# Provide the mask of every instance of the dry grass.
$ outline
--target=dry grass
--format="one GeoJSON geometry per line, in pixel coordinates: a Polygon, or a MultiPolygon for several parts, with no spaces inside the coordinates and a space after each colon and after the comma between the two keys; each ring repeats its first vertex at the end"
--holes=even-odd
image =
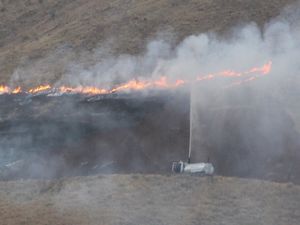
{"type": "MultiPolygon", "coordinates": [[[[167,39],[176,42],[188,35],[209,31],[223,32],[233,25],[241,24],[246,22],[253,21],[261,25],[278,14],[283,7],[295,0],[268,0],[264,1],[254,0],[232,0],[228,1],[218,0],[189,0],[185,1],[177,0],[117,0],[113,1],[107,0],[31,0],[26,1],[20,0],[13,1],[3,1],[0,5],[0,82],[6,82],[17,67],[29,62],[35,61],[43,56],[51,54],[53,50],[61,46],[70,47],[77,52],[103,46],[105,42],[110,42],[110,51],[117,54],[124,53],[136,54],[143,50],[147,41],[154,38],[160,32],[171,32],[175,35],[166,35],[167,39]]],[[[63,66],[61,62],[71,60],[76,56],[65,53],[50,65],[45,66],[48,72],[43,79],[51,82],[57,79],[63,72],[63,66]]]]}
{"type": "MultiPolygon", "coordinates": [[[[202,224],[245,225],[250,224],[295,225],[300,223],[300,187],[290,184],[280,184],[262,181],[216,177],[212,184],[205,178],[186,176],[132,175],[111,175],[113,176],[79,177],[56,181],[30,181],[0,182],[0,225],[51,224],[63,225],[90,224],[202,224]]],[[[147,41],[151,40],[160,32],[171,32],[175,35],[165,37],[176,43],[187,35],[209,31],[224,32],[231,26],[253,21],[261,25],[278,14],[283,7],[295,0],[185,0],[88,0],[22,0],[6,1],[2,0],[0,5],[0,83],[6,83],[16,68],[29,62],[33,62],[49,54],[61,46],[70,47],[76,52],[102,47],[107,42],[112,43],[110,51],[115,54],[125,53],[136,54],[143,50],[147,41]]],[[[64,68],[63,62],[76,58],[73,54],[62,54],[62,58],[45,67],[50,72],[43,79],[51,81],[59,78],[64,68]]]]}
{"type": "Polygon", "coordinates": [[[281,184],[262,181],[217,177],[211,182],[206,178],[202,178],[190,176],[133,175],[110,175],[112,176],[78,177],[57,181],[28,181],[6,182],[0,183],[0,224],[18,225],[23,224],[106,224],[207,224],[219,224],[230,225],[251,224],[294,225],[300,223],[300,187],[290,184],[281,184]]]}

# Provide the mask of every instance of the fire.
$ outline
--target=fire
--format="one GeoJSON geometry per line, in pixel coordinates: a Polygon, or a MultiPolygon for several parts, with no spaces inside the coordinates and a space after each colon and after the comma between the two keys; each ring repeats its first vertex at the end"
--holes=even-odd
{"type": "Polygon", "coordinates": [[[145,82],[134,80],[132,80],[126,83],[121,85],[114,88],[109,91],[108,92],[108,93],[112,93],[126,90],[140,90],[148,88],[150,85],[151,87],[151,82],[145,82]]]}
{"type": "Polygon", "coordinates": [[[33,88],[28,91],[29,93],[33,94],[41,92],[48,90],[52,89],[51,88],[51,86],[49,85],[40,85],[40,86],[33,88]]]}
{"type": "Polygon", "coordinates": [[[64,86],[62,86],[58,88],[58,91],[61,93],[75,93],[90,94],[94,95],[101,94],[106,94],[108,93],[107,90],[103,89],[101,89],[94,87],[80,87],[82,86],[76,87],[75,88],[64,86]]]}
{"type": "Polygon", "coordinates": [[[10,87],[2,85],[0,85],[0,94],[10,93],[15,94],[21,93],[22,91],[20,86],[13,89],[10,88],[10,87]]]}
{"type": "Polygon", "coordinates": [[[198,76],[196,80],[199,81],[207,80],[212,79],[216,76],[212,74],[208,74],[210,75],[200,76],[198,76]]]}
{"type": "Polygon", "coordinates": [[[162,88],[167,88],[168,86],[167,82],[167,78],[164,76],[159,79],[160,80],[154,81],[155,86],[162,88]]]}
{"type": "Polygon", "coordinates": [[[9,88],[7,86],[1,85],[0,86],[0,94],[7,93],[9,92],[9,88]]]}
{"type": "Polygon", "coordinates": [[[185,84],[185,81],[183,80],[176,80],[175,84],[176,88],[177,86],[181,86],[181,85],[185,84]]]}
{"type": "Polygon", "coordinates": [[[22,93],[20,92],[22,91],[20,86],[19,86],[17,87],[14,89],[13,89],[11,93],[14,94],[22,93]]]}
{"type": "Polygon", "coordinates": [[[263,74],[264,75],[268,74],[269,73],[270,73],[272,66],[272,62],[270,61],[262,67],[260,68],[256,68],[256,67],[251,69],[248,73],[259,73],[259,72],[263,74]]]}
{"type": "Polygon", "coordinates": [[[198,76],[197,79],[199,81],[203,80],[212,79],[216,77],[230,77],[235,78],[240,77],[251,74],[258,74],[265,75],[270,73],[272,66],[272,62],[270,61],[261,67],[255,67],[245,72],[238,72],[231,70],[227,70],[219,72],[214,74],[210,74],[202,76],[198,76]]]}
{"type": "Polygon", "coordinates": [[[225,70],[220,72],[197,76],[194,80],[187,80],[179,79],[174,81],[170,81],[165,75],[156,80],[147,80],[141,81],[136,79],[128,81],[128,82],[114,87],[110,89],[107,89],[90,86],[85,86],[69,87],[67,86],[53,87],[48,84],[35,87],[32,88],[27,91],[23,91],[21,87],[11,88],[4,85],[0,85],[0,94],[17,94],[21,93],[36,94],[48,91],[55,93],[62,94],[82,94],[91,95],[106,94],[131,90],[142,90],[152,88],[174,88],[193,82],[198,82],[206,80],[214,79],[218,77],[229,78],[238,78],[245,77],[245,79],[233,82],[230,86],[238,85],[255,80],[256,79],[263,75],[266,75],[270,73],[272,66],[272,62],[270,61],[261,67],[254,67],[247,71],[243,72],[239,72],[232,70],[225,70]]]}

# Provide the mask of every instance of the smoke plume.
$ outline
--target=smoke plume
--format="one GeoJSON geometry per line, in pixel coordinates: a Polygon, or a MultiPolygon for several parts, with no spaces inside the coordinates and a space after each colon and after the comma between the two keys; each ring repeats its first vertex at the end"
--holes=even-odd
{"type": "MultiPolygon", "coordinates": [[[[294,176],[296,165],[288,162],[299,155],[299,136],[300,122],[298,102],[299,90],[300,26],[300,18],[299,5],[285,9],[278,17],[261,27],[253,23],[233,28],[225,38],[213,33],[208,33],[189,36],[176,46],[163,39],[154,40],[148,44],[145,52],[138,55],[124,55],[114,56],[110,55],[106,44],[92,52],[77,53],[65,46],[57,50],[50,56],[34,62],[27,60],[12,75],[10,85],[17,86],[23,83],[29,87],[32,82],[50,83],[57,87],[64,85],[75,86],[93,86],[103,88],[111,88],[132,79],[141,80],[156,80],[163,76],[172,81],[179,79],[189,81],[187,85],[192,91],[192,145],[194,161],[205,161],[209,159],[215,163],[218,174],[277,178],[278,170],[289,177],[294,176]],[[244,72],[264,65],[271,61],[273,66],[269,74],[252,78],[252,74],[228,78],[217,76],[213,79],[195,82],[197,77],[227,71],[244,72]],[[64,61],[57,60],[63,55],[64,61]],[[56,69],[62,73],[57,76],[56,69]]],[[[114,107],[108,107],[103,111],[99,110],[96,118],[90,117],[88,108],[78,108],[80,104],[76,102],[62,108],[60,112],[71,116],[73,122],[80,121],[69,130],[75,135],[70,142],[74,141],[78,135],[84,135],[80,127],[92,120],[93,126],[89,127],[90,138],[94,141],[99,138],[94,132],[104,124],[115,124],[119,117],[114,107]],[[109,117],[100,117],[109,112],[109,117]]],[[[151,164],[152,159],[147,156],[150,142],[151,130],[144,131],[142,140],[139,131],[127,125],[141,116],[136,116],[136,108],[132,107],[123,119],[127,121],[122,126],[127,128],[126,132],[121,132],[123,145],[119,145],[119,155],[134,154],[136,153],[122,153],[122,147],[130,150],[130,139],[134,145],[134,151],[143,151],[144,159],[131,163],[138,172],[146,161],[151,164]]],[[[87,141],[87,145],[91,144],[93,149],[101,148],[108,153],[98,157],[105,163],[115,162],[114,154],[110,154],[110,144],[101,138],[99,142],[93,143],[87,141]]],[[[185,99],[185,104],[176,106],[182,115],[187,116],[189,100],[185,99]]],[[[171,147],[166,149],[163,157],[157,157],[165,165],[173,151],[171,147]]],[[[171,117],[172,110],[165,104],[160,110],[171,117]]],[[[176,103],[175,97],[181,94],[182,88],[172,92],[172,100],[176,103]]],[[[19,139],[29,145],[34,137],[25,135],[26,140],[19,139]]],[[[9,150],[9,139],[2,140],[9,150]]],[[[40,131],[45,134],[49,129],[44,127],[40,131]]],[[[184,156],[184,149],[176,156],[184,156]]],[[[85,163],[83,158],[80,163],[83,167],[85,163]]],[[[142,111],[142,115],[147,115],[147,111],[142,111]]],[[[76,145],[68,145],[70,149],[76,145]]],[[[102,137],[107,136],[101,132],[102,137]]],[[[153,125],[150,120],[148,125],[153,125]]],[[[53,133],[58,132],[53,128],[53,133]]],[[[83,155],[78,153],[78,158],[83,155]]]]}

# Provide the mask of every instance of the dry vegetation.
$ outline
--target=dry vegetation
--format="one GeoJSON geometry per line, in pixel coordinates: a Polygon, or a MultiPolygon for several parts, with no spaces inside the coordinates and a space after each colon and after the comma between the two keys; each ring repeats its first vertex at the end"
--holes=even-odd
{"type": "MultiPolygon", "coordinates": [[[[200,224],[245,225],[249,224],[296,225],[300,223],[300,187],[292,184],[281,184],[263,181],[217,177],[211,182],[206,178],[190,176],[134,175],[111,175],[105,176],[77,177],[51,181],[22,181],[0,182],[0,225],[55,224],[59,225],[94,224],[200,224]]],[[[1,0],[0,6],[0,83],[6,83],[16,68],[33,62],[50,54],[58,48],[71,48],[73,52],[89,51],[110,43],[110,53],[117,54],[124,53],[137,54],[144,50],[145,44],[159,34],[168,38],[175,43],[188,35],[207,31],[224,32],[230,27],[251,21],[262,25],[271,18],[279,14],[281,9],[293,0],[167,0],[18,0],[1,0]],[[175,34],[170,37],[169,32],[175,34]]],[[[43,78],[50,82],[59,78],[64,68],[64,62],[74,59],[77,54],[62,54],[60,59],[45,67],[49,73],[43,78]]]]}
{"type": "Polygon", "coordinates": [[[4,182],[0,184],[0,224],[58,224],[70,225],[95,224],[135,224],[139,225],[146,224],[214,224],[233,225],[248,224],[297,225],[300,220],[300,187],[290,184],[281,184],[262,181],[215,177],[212,183],[209,179],[190,176],[133,175],[112,175],[110,176],[83,177],[54,181],[30,181],[4,182]]]}
{"type": "MultiPolygon", "coordinates": [[[[154,38],[160,33],[164,33],[168,40],[176,42],[188,35],[202,32],[211,31],[221,32],[226,31],[229,27],[251,21],[262,25],[272,17],[277,16],[283,7],[294,0],[268,0],[264,1],[254,0],[232,0],[228,1],[218,0],[119,0],[112,1],[108,0],[25,0],[1,0],[0,8],[0,82],[7,82],[15,69],[52,53],[55,49],[63,47],[72,49],[76,52],[93,49],[97,47],[103,47],[104,43],[109,43],[109,51],[119,54],[124,53],[136,54],[143,50],[147,41],[154,38]],[[166,35],[169,31],[175,35],[166,35]]],[[[63,72],[64,66],[62,62],[74,59],[74,54],[63,53],[60,57],[60,61],[45,65],[47,73],[43,79],[51,82],[57,79],[63,72]]]]}

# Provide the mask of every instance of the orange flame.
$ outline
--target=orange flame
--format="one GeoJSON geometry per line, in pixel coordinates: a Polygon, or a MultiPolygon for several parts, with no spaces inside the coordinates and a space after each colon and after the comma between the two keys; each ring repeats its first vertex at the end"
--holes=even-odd
{"type": "Polygon", "coordinates": [[[103,89],[101,89],[94,87],[75,87],[75,88],[64,86],[62,86],[58,88],[58,89],[60,93],[74,93],[91,94],[95,95],[100,94],[106,94],[108,93],[107,90],[103,89]]]}
{"type": "Polygon", "coordinates": [[[21,87],[20,86],[16,87],[15,89],[13,89],[11,93],[13,94],[17,94],[22,92],[21,87]]]}
{"type": "MultiPolygon", "coordinates": [[[[195,80],[184,80],[180,79],[173,81],[171,81],[165,76],[160,77],[158,80],[152,80],[140,81],[135,79],[131,80],[126,83],[119,85],[110,89],[106,89],[89,86],[82,86],[74,87],[62,86],[55,88],[48,85],[42,85],[29,89],[26,93],[35,94],[40,93],[46,91],[51,91],[62,94],[66,93],[75,94],[82,94],[91,95],[106,94],[125,91],[130,90],[141,90],[149,88],[175,88],[191,82],[198,81],[208,80],[213,79],[218,77],[239,78],[245,76],[249,78],[232,83],[230,86],[236,85],[252,81],[263,75],[269,74],[271,70],[272,66],[272,62],[270,61],[261,67],[255,67],[245,72],[238,72],[231,70],[226,70],[212,74],[197,76],[195,80]],[[251,77],[247,76],[251,74],[251,77]]],[[[0,94],[15,94],[22,93],[21,87],[17,87],[13,89],[9,87],[4,85],[0,85],[0,94]]]]}
{"type": "Polygon", "coordinates": [[[176,80],[175,85],[177,87],[182,85],[186,83],[184,80],[176,80]]]}
{"type": "Polygon", "coordinates": [[[10,88],[10,87],[2,85],[0,85],[0,94],[7,94],[5,93],[10,94],[8,93],[16,94],[21,93],[21,88],[20,86],[13,89],[10,88]]]}
{"type": "Polygon", "coordinates": [[[9,92],[9,88],[7,86],[1,85],[0,86],[0,94],[7,93],[9,92]]]}
{"type": "Polygon", "coordinates": [[[134,80],[132,80],[126,83],[121,85],[114,88],[107,92],[109,93],[118,92],[118,91],[131,90],[141,90],[149,87],[150,85],[151,87],[151,82],[145,82],[134,80]]]}
{"type": "Polygon", "coordinates": [[[51,88],[51,86],[49,85],[40,85],[40,86],[33,88],[28,91],[29,93],[33,94],[41,92],[48,90],[52,89],[51,88]]]}
{"type": "Polygon", "coordinates": [[[259,72],[263,74],[264,75],[268,74],[269,73],[270,73],[272,66],[272,61],[270,61],[262,67],[260,68],[256,68],[256,67],[251,69],[250,71],[246,72],[247,74],[252,73],[257,73],[259,72]]]}

